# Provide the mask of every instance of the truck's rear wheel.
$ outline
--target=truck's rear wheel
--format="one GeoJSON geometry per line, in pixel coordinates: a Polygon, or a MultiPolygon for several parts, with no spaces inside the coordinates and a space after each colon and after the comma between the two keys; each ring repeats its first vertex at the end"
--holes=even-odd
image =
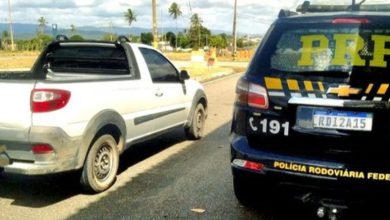
{"type": "Polygon", "coordinates": [[[185,128],[185,132],[188,139],[194,140],[201,139],[203,136],[204,127],[205,123],[206,116],[206,112],[202,103],[198,103],[193,114],[194,114],[192,118],[191,124],[190,126],[185,128]]]}
{"type": "Polygon", "coordinates": [[[109,188],[115,181],[118,168],[119,160],[119,155],[116,142],[114,138],[110,135],[106,134],[98,138],[93,144],[90,149],[83,167],[81,178],[81,183],[84,188],[88,191],[93,192],[101,192],[109,188]]]}

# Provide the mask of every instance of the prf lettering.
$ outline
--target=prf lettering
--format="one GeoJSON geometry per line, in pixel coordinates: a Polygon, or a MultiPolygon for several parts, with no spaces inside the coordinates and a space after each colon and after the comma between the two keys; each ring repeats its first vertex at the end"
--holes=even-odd
{"type": "MultiPolygon", "coordinates": [[[[359,53],[364,47],[365,43],[363,38],[357,34],[334,34],[333,39],[335,43],[335,53],[331,62],[331,65],[347,65],[348,63],[347,57],[351,57],[353,66],[366,66],[366,61],[360,57],[359,53]]],[[[320,35],[306,35],[301,37],[302,49],[302,53],[300,59],[297,64],[300,66],[313,66],[314,64],[313,55],[329,49],[329,39],[324,35],[318,34],[320,35]]],[[[387,61],[385,61],[385,56],[390,54],[390,48],[386,48],[386,44],[390,44],[390,36],[384,35],[372,35],[371,38],[374,44],[373,59],[369,61],[369,66],[374,67],[387,68],[387,61]]]]}

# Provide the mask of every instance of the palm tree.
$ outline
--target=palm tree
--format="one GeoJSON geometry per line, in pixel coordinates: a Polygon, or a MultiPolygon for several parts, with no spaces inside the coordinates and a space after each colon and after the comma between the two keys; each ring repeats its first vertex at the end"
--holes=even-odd
{"type": "Polygon", "coordinates": [[[177,22],[177,18],[181,16],[182,15],[182,11],[180,10],[180,6],[175,2],[173,3],[172,3],[169,9],[169,14],[174,17],[172,18],[176,20],[176,47],[177,49],[177,41],[178,37],[177,36],[178,36],[177,25],[178,27],[177,22]]]}
{"type": "Polygon", "coordinates": [[[70,31],[72,35],[74,35],[76,31],[76,26],[73,24],[71,24],[70,27],[70,31]]]}
{"type": "Polygon", "coordinates": [[[38,31],[40,34],[44,34],[47,23],[48,24],[47,20],[43,17],[40,17],[38,20],[38,31]]]}
{"type": "Polygon", "coordinates": [[[129,8],[124,14],[124,16],[130,27],[131,27],[132,23],[137,21],[136,14],[129,8]]]}
{"type": "Polygon", "coordinates": [[[196,13],[192,15],[191,20],[191,27],[192,31],[190,32],[196,33],[197,36],[193,36],[191,37],[194,41],[197,37],[198,40],[197,45],[196,47],[200,47],[200,43],[201,31],[203,20],[199,17],[200,16],[196,13]]]}

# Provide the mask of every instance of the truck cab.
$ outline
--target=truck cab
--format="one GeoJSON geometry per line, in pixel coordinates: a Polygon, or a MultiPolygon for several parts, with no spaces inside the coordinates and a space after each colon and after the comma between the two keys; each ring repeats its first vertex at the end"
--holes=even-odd
{"type": "Polygon", "coordinates": [[[0,167],[7,173],[14,173],[26,175],[44,175],[68,171],[82,170],[80,181],[85,189],[94,192],[100,192],[109,188],[114,182],[119,162],[119,155],[134,144],[162,134],[174,128],[181,127],[189,139],[200,139],[203,134],[204,122],[207,115],[207,99],[201,84],[191,79],[186,71],[179,71],[166,56],[150,46],[128,42],[127,38],[121,37],[115,42],[87,41],[71,41],[61,38],[50,44],[40,55],[31,71],[23,74],[5,73],[0,76],[0,101],[8,104],[0,108],[0,167]]]}

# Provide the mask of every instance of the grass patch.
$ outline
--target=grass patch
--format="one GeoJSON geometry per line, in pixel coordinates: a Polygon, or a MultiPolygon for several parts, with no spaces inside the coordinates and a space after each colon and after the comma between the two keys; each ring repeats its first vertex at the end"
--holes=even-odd
{"type": "Polygon", "coordinates": [[[32,67],[40,52],[36,51],[18,51],[14,52],[8,51],[0,51],[0,69],[15,69],[24,68],[22,69],[28,68],[28,69],[32,67]]]}

